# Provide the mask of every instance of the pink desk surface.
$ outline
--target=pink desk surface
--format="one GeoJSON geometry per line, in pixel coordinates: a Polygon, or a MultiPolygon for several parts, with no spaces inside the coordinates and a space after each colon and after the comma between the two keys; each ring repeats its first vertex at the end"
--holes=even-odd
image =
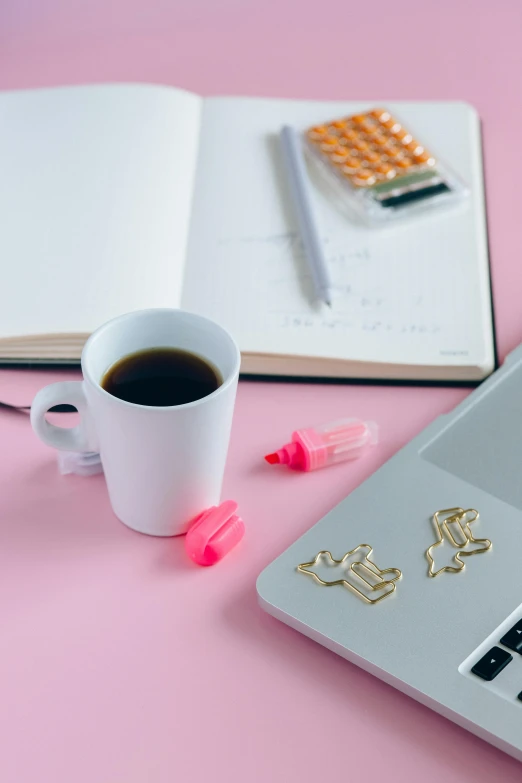
{"type": "MultiPolygon", "coordinates": [[[[103,479],[59,478],[52,453],[35,440],[23,415],[0,414],[0,778],[3,783],[155,783],[225,781],[232,783],[365,778],[394,781],[521,781],[520,764],[262,613],[256,604],[255,579],[264,566],[439,413],[450,409],[467,393],[462,390],[267,385],[243,383],[240,388],[224,494],[238,500],[249,530],[243,546],[217,567],[201,571],[186,561],[181,540],[153,540],[128,531],[111,515],[103,479]],[[312,475],[294,475],[264,467],[260,456],[284,440],[291,428],[348,414],[374,417],[382,426],[382,444],[364,462],[312,475]]],[[[520,296],[522,280],[522,158],[520,153],[522,54],[522,4],[514,0],[468,0],[347,2],[213,0],[5,0],[0,6],[0,88],[118,80],[157,81],[203,92],[334,98],[456,98],[474,102],[484,120],[487,180],[495,304],[501,358],[522,339],[520,296]]],[[[28,403],[36,389],[61,374],[1,372],[0,399],[28,403]]]]}

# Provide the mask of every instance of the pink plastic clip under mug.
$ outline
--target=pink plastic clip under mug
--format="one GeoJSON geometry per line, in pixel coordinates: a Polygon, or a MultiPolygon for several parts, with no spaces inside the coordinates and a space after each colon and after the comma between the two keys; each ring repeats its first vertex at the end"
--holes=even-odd
{"type": "Polygon", "coordinates": [[[185,545],[188,556],[196,563],[203,566],[211,566],[220,560],[237,545],[244,535],[245,527],[243,520],[235,513],[238,507],[236,502],[229,500],[218,505],[211,507],[195,518],[189,528],[185,538],[185,545]]]}

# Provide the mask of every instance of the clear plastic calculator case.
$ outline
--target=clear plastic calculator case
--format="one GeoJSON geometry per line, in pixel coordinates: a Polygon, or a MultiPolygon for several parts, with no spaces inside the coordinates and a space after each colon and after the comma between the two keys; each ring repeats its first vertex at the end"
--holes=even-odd
{"type": "Polygon", "coordinates": [[[468,191],[464,183],[396,118],[386,108],[377,108],[355,115],[338,118],[307,129],[304,134],[306,146],[322,172],[335,187],[338,194],[363,220],[372,223],[387,221],[420,211],[454,203],[467,197],[468,191]]]}

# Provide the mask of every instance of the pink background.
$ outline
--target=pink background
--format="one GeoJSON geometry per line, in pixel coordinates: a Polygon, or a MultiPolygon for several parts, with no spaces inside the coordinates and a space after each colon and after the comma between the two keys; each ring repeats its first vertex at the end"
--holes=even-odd
{"type": "MultiPolygon", "coordinates": [[[[464,397],[465,390],[267,385],[241,383],[223,495],[237,499],[249,530],[243,545],[217,567],[203,571],[186,562],[182,540],[152,540],[126,530],[110,513],[103,479],[59,478],[53,453],[35,440],[25,416],[0,412],[0,780],[4,783],[168,783],[175,780],[248,782],[318,780],[328,777],[458,782],[521,781],[520,764],[262,613],[256,605],[255,578],[264,566],[428,422],[464,397]],[[298,476],[263,466],[262,453],[280,444],[294,427],[350,414],[375,418],[382,426],[382,443],[365,461],[316,474],[298,476]]],[[[473,102],[483,118],[495,306],[501,358],[522,339],[519,293],[522,281],[520,101],[522,4],[514,0],[395,0],[309,2],[226,0],[4,0],[0,7],[0,88],[123,80],[154,81],[207,93],[329,98],[455,98],[473,102]]],[[[60,373],[0,372],[0,399],[27,404],[40,386],[64,376],[60,373]]]]}

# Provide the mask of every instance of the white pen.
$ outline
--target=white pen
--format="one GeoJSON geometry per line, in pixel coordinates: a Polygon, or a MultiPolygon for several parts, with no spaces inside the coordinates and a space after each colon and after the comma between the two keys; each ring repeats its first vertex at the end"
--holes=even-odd
{"type": "Polygon", "coordinates": [[[317,298],[331,307],[332,303],[331,282],[317,226],[313,208],[310,184],[307,174],[302,145],[294,128],[285,125],[281,131],[281,141],[288,178],[305,253],[311,270],[314,286],[317,298]]]}

